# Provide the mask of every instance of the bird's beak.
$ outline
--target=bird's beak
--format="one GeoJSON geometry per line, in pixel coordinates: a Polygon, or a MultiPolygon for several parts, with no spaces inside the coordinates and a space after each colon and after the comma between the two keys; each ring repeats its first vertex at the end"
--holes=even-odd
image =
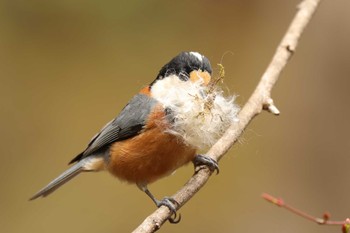
{"type": "Polygon", "coordinates": [[[197,81],[201,79],[202,79],[204,83],[202,83],[206,86],[208,85],[211,79],[211,75],[206,71],[202,71],[198,70],[196,71],[192,71],[190,74],[190,80],[193,82],[197,81]]]}

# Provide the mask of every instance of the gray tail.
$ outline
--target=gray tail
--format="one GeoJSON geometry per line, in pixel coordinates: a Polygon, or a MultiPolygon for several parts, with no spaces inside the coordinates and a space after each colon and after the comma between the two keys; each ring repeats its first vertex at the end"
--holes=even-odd
{"type": "Polygon", "coordinates": [[[33,200],[39,197],[44,197],[50,194],[58,188],[76,176],[81,172],[83,171],[84,161],[82,161],[75,164],[55,179],[29,199],[29,200],[33,200]]]}

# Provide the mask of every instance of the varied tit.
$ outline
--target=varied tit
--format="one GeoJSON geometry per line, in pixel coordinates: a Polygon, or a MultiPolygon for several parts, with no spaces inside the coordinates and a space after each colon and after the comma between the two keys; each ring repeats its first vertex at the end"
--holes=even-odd
{"type": "Polygon", "coordinates": [[[72,166],[33,196],[30,200],[46,196],[77,175],[83,172],[106,170],[122,180],[135,184],[150,197],[157,206],[166,205],[174,214],[176,210],[174,200],[170,198],[165,198],[161,200],[157,200],[148,189],[147,185],[159,179],[172,173],[178,168],[192,161],[197,165],[207,165],[212,169],[217,169],[217,163],[205,156],[196,154],[196,150],[203,150],[215,143],[224,132],[236,119],[238,108],[234,103],[234,97],[224,98],[221,90],[210,86],[212,70],[209,60],[204,56],[196,52],[182,52],[165,65],[161,69],[155,80],[149,85],[143,88],[133,97],[116,118],[103,127],[100,132],[93,137],[85,150],[71,160],[72,166]]]}

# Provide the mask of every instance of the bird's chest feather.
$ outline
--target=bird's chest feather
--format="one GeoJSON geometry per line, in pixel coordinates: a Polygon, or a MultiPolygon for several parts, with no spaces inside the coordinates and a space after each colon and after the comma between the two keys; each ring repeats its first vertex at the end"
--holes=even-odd
{"type": "Polygon", "coordinates": [[[167,175],[193,159],[195,155],[195,149],[189,146],[184,144],[182,139],[166,131],[170,128],[169,120],[166,118],[164,108],[159,105],[157,105],[150,115],[142,133],[132,138],[122,141],[114,143],[110,149],[110,158],[107,167],[111,173],[123,180],[134,183],[150,183],[162,177],[167,175]]]}

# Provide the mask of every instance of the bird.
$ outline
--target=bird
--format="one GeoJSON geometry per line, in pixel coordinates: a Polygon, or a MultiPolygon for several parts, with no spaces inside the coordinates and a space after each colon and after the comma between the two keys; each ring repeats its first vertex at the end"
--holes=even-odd
{"type": "Polygon", "coordinates": [[[205,155],[196,152],[211,145],[217,141],[231,124],[237,121],[237,113],[239,108],[234,101],[236,96],[224,97],[221,89],[211,89],[212,69],[209,59],[198,52],[181,52],[163,66],[154,80],[148,85],[144,87],[134,96],[114,119],[108,123],[93,137],[84,150],[69,162],[69,168],[30,198],[32,200],[47,196],[71,179],[84,172],[99,171],[106,170],[121,180],[136,185],[142,191],[147,194],[158,207],[165,205],[176,215],[176,201],[169,196],[159,200],[149,191],[148,185],[163,177],[171,174],[180,167],[192,161],[196,167],[203,165],[208,166],[211,171],[218,170],[218,162],[205,155]]]}

